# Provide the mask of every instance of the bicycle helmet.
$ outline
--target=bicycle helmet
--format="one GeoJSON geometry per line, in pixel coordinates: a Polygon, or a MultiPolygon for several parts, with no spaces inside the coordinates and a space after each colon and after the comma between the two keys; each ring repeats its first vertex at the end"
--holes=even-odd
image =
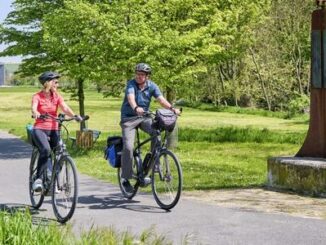
{"type": "Polygon", "coordinates": [[[38,77],[40,78],[38,78],[40,82],[42,85],[46,82],[56,78],[59,78],[60,76],[61,75],[55,72],[49,71],[47,71],[45,72],[38,77]]]}
{"type": "Polygon", "coordinates": [[[147,74],[151,74],[151,68],[148,64],[144,63],[140,63],[136,65],[135,71],[138,72],[136,71],[141,72],[145,72],[147,74]]]}

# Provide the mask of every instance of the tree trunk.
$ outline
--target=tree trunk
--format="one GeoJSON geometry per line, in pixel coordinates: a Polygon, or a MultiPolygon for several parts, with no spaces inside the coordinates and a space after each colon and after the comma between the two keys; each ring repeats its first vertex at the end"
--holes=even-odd
{"type": "Polygon", "coordinates": [[[255,58],[255,56],[253,50],[250,48],[251,55],[255,66],[256,67],[256,71],[259,81],[260,81],[263,93],[268,107],[268,110],[271,111],[271,105],[265,86],[265,84],[261,76],[260,72],[259,67],[255,58]]]}
{"type": "MultiPolygon", "coordinates": [[[[222,68],[220,65],[218,68],[218,73],[220,78],[221,84],[222,95],[225,99],[225,91],[224,78],[222,68]]],[[[224,99],[223,101],[225,106],[228,106],[227,101],[224,99]]]]}
{"type": "Polygon", "coordinates": [[[301,56],[301,51],[299,47],[297,48],[298,52],[298,58],[294,57],[295,61],[296,77],[297,81],[298,81],[299,88],[299,92],[302,96],[303,92],[303,89],[301,75],[301,63],[302,65],[301,56]]]}
{"type": "MultiPolygon", "coordinates": [[[[78,94],[79,108],[79,112],[81,116],[85,116],[84,99],[84,90],[83,86],[84,80],[80,78],[79,78],[77,82],[78,90],[78,94]]],[[[80,125],[80,129],[81,131],[86,128],[86,126],[85,121],[82,121],[80,125]]]]}

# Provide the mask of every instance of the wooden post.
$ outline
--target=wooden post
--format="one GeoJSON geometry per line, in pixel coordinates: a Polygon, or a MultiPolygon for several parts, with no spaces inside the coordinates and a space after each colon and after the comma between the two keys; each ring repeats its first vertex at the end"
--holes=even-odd
{"type": "Polygon", "coordinates": [[[93,146],[93,132],[90,130],[86,131],[76,131],[76,144],[78,147],[85,148],[92,148],[93,146]]]}

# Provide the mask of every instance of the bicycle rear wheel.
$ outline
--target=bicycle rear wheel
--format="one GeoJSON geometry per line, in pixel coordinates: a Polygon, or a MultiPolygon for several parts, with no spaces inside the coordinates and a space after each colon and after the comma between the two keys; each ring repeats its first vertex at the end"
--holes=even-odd
{"type": "Polygon", "coordinates": [[[168,210],[173,208],[178,202],[181,194],[182,186],[182,171],[181,166],[177,158],[170,150],[165,150],[159,153],[159,157],[156,161],[153,168],[152,173],[152,189],[154,197],[158,205],[163,209],[168,210]]]}
{"type": "Polygon", "coordinates": [[[56,165],[53,187],[52,185],[52,204],[55,216],[60,223],[64,223],[68,221],[73,215],[76,207],[78,196],[78,181],[77,172],[75,164],[73,160],[70,156],[63,156],[60,160],[56,165]]]}
{"type": "Polygon", "coordinates": [[[39,158],[39,154],[38,150],[34,149],[33,150],[33,151],[30,163],[29,176],[29,194],[31,202],[33,208],[38,209],[42,204],[44,200],[44,193],[42,192],[35,192],[33,189],[33,184],[36,179],[37,167],[38,160],[39,158]]]}
{"type": "Polygon", "coordinates": [[[139,186],[138,175],[137,176],[138,171],[138,167],[137,163],[138,161],[138,157],[135,157],[133,161],[132,168],[132,178],[128,180],[133,188],[133,191],[131,192],[126,191],[122,183],[123,182],[123,178],[121,176],[122,172],[121,168],[118,168],[117,171],[118,181],[120,189],[124,197],[128,199],[132,199],[136,194],[138,190],[139,186]]]}

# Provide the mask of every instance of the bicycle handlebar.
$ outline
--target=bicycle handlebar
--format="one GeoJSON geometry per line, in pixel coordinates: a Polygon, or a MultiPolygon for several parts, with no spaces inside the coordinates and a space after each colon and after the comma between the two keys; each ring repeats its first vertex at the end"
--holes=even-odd
{"type": "MultiPolygon", "coordinates": [[[[139,116],[139,117],[154,116],[156,115],[154,112],[149,110],[150,111],[144,111],[144,112],[143,116],[139,116]]],[[[179,110],[180,110],[180,114],[178,114],[174,113],[178,116],[181,116],[181,114],[183,110],[182,106],[179,110]]]]}
{"type": "MultiPolygon", "coordinates": [[[[47,113],[45,114],[41,114],[39,117],[39,118],[44,120],[50,118],[60,123],[65,122],[66,122],[74,120],[78,121],[79,116],[74,116],[69,118],[65,118],[65,114],[61,114],[61,112],[58,116],[58,117],[53,116],[47,113]]],[[[85,121],[89,119],[89,116],[87,115],[83,116],[82,117],[82,121],[85,121]]],[[[32,118],[34,118],[33,115],[32,118]]],[[[81,122],[80,120],[79,122],[81,122]]]]}

